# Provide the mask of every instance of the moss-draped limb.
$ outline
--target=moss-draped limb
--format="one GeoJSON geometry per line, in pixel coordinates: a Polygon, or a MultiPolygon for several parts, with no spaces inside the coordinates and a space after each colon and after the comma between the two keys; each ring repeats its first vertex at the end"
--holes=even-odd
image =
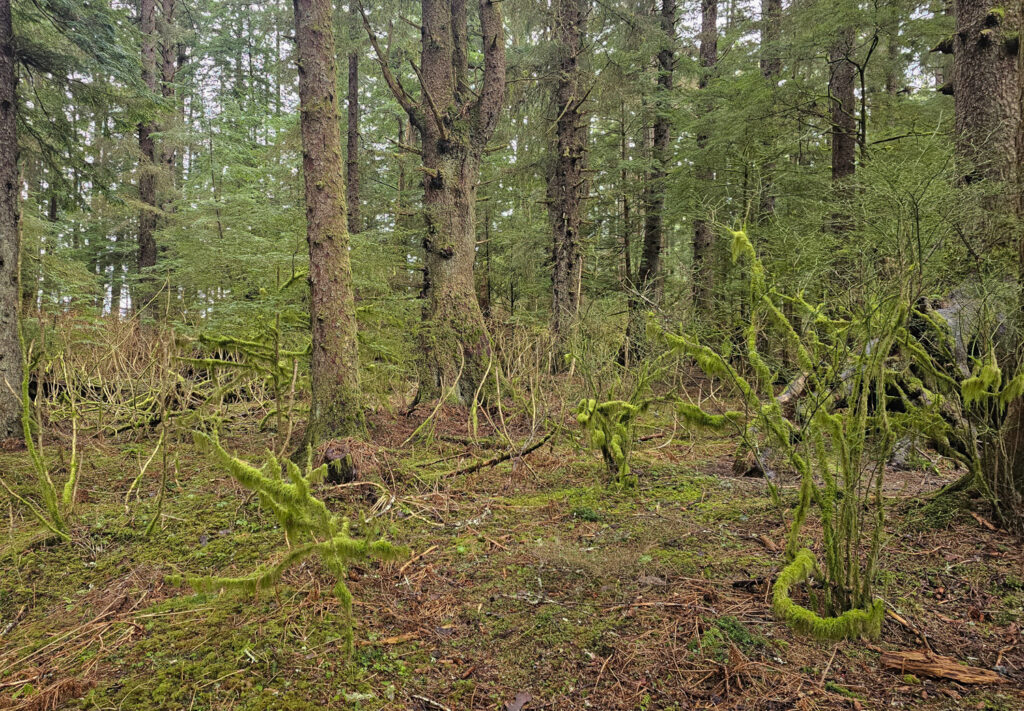
{"type": "Polygon", "coordinates": [[[216,436],[195,432],[194,438],[198,446],[209,453],[243,486],[257,494],[262,505],[268,508],[285,530],[289,542],[294,543],[302,538],[309,539],[291,548],[278,562],[260,568],[251,575],[237,578],[213,576],[207,577],[169,576],[168,581],[174,584],[186,584],[199,591],[235,590],[251,594],[275,585],[287,569],[312,555],[317,555],[336,579],[334,590],[341,603],[341,616],[345,646],[350,652],[352,644],[351,615],[351,593],[343,582],[349,562],[371,560],[391,561],[406,557],[409,550],[384,540],[369,541],[352,537],[348,519],[338,517],[328,509],[323,502],[312,494],[311,486],[324,478],[325,467],[313,468],[308,455],[304,472],[292,460],[285,460],[284,466],[271,452],[261,470],[225,451],[216,436]]]}

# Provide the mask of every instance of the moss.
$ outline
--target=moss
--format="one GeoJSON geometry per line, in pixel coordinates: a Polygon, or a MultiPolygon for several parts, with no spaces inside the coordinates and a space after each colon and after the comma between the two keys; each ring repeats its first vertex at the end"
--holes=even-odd
{"type": "Polygon", "coordinates": [[[240,591],[249,594],[268,589],[277,583],[288,568],[315,554],[335,577],[334,593],[340,602],[343,635],[346,650],[352,651],[351,611],[352,596],[344,580],[349,561],[382,560],[395,560],[408,555],[408,549],[395,546],[381,539],[371,542],[351,537],[349,519],[340,519],[328,510],[323,502],[311,494],[311,486],[323,480],[327,467],[313,469],[308,462],[305,473],[292,461],[286,460],[283,466],[271,453],[262,471],[231,455],[221,446],[217,437],[195,432],[196,445],[208,450],[213,456],[240,484],[257,494],[261,504],[272,512],[292,544],[303,538],[309,538],[309,542],[292,547],[277,563],[263,566],[253,573],[243,577],[167,575],[168,583],[177,585],[186,584],[200,592],[213,592],[223,589],[240,591]],[[286,470],[289,482],[283,481],[281,471],[286,470]]]}
{"type": "Polygon", "coordinates": [[[812,611],[793,602],[788,593],[792,587],[809,579],[818,567],[812,553],[808,549],[801,549],[794,559],[779,575],[773,587],[773,609],[776,616],[795,630],[821,640],[833,640],[854,639],[863,636],[876,640],[880,635],[885,606],[880,600],[875,600],[869,610],[857,609],[848,610],[835,617],[822,617],[812,611]]]}
{"type": "Polygon", "coordinates": [[[733,616],[722,616],[713,623],[725,634],[727,638],[744,652],[748,654],[768,647],[768,641],[763,637],[754,634],[741,622],[733,616]]]}
{"type": "Polygon", "coordinates": [[[824,686],[826,690],[837,694],[847,698],[863,700],[865,697],[841,685],[831,681],[825,681],[824,686]]]}
{"type": "Polygon", "coordinates": [[[632,473],[629,463],[629,456],[634,442],[636,417],[647,409],[649,401],[634,403],[617,400],[598,403],[594,398],[581,400],[577,410],[577,420],[583,427],[589,437],[592,447],[600,451],[607,465],[614,484],[623,489],[636,488],[638,478],[632,473]]]}

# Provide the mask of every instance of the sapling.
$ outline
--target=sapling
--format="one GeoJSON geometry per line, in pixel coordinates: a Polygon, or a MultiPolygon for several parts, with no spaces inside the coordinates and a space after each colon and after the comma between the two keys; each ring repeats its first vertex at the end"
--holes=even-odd
{"type": "MultiPolygon", "coordinates": [[[[10,496],[27,508],[32,515],[49,531],[65,541],[71,541],[69,520],[73,511],[81,465],[78,443],[78,412],[76,395],[73,388],[66,388],[72,430],[67,477],[59,490],[51,474],[45,451],[39,402],[42,398],[42,379],[43,367],[40,361],[39,369],[36,417],[33,421],[29,384],[29,361],[32,349],[24,347],[24,339],[22,336],[22,351],[25,355],[21,388],[22,422],[23,437],[33,468],[36,480],[36,492],[43,503],[42,507],[16,492],[4,479],[0,478],[0,483],[10,496]]],[[[66,365],[62,358],[58,358],[65,383],[69,381],[66,365]]]]}

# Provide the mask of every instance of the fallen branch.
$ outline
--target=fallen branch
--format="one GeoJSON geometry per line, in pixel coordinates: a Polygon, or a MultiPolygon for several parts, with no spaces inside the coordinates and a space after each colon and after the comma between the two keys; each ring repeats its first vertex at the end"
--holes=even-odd
{"type": "Polygon", "coordinates": [[[905,673],[913,673],[932,677],[952,679],[965,684],[996,684],[1007,683],[1007,680],[991,670],[963,665],[954,659],[924,651],[898,651],[894,652],[884,652],[881,657],[883,667],[905,673]]]}
{"type": "Polygon", "coordinates": [[[455,476],[473,472],[485,468],[491,467],[511,459],[516,458],[523,457],[538,449],[550,440],[555,433],[554,429],[541,439],[528,447],[520,450],[510,450],[500,455],[484,460],[478,458],[469,464],[442,476],[455,476]]]}

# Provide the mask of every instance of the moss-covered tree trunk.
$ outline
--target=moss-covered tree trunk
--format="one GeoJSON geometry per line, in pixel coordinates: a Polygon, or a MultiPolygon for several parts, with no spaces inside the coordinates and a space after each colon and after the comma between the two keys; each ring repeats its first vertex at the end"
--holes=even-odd
{"type": "Polygon", "coordinates": [[[20,436],[21,401],[20,396],[23,370],[18,318],[20,294],[20,255],[18,145],[16,135],[16,78],[11,7],[11,0],[0,0],[0,146],[4,146],[0,153],[0,439],[20,436]]]}
{"type": "Polygon", "coordinates": [[[355,308],[350,264],[337,91],[335,48],[330,0],[293,0],[298,64],[302,154],[310,267],[312,350],[311,372],[312,398],[306,442],[313,445],[331,437],[348,435],[362,429],[364,424],[359,387],[355,308]]]}
{"type": "Polygon", "coordinates": [[[580,302],[580,291],[582,207],[588,193],[587,158],[588,119],[583,110],[586,89],[583,85],[581,63],[584,59],[584,46],[589,0],[558,0],[555,7],[552,30],[556,40],[557,66],[552,108],[555,116],[555,136],[552,148],[554,154],[548,168],[547,185],[548,212],[553,236],[552,263],[552,306],[551,331],[555,344],[555,366],[560,367],[566,341],[575,323],[580,302]]]}
{"type": "Polygon", "coordinates": [[[420,101],[413,100],[393,74],[376,37],[369,33],[386,81],[421,136],[425,229],[424,323],[421,333],[420,399],[444,395],[458,383],[455,393],[463,402],[471,400],[489,368],[491,354],[489,337],[476,294],[473,273],[476,249],[475,204],[480,164],[488,141],[493,134],[504,100],[506,66],[502,22],[498,2],[479,0],[479,16],[483,55],[483,80],[474,88],[469,81],[467,14],[465,0],[422,0],[422,34],[421,63],[417,69],[421,90],[420,101]]]}

